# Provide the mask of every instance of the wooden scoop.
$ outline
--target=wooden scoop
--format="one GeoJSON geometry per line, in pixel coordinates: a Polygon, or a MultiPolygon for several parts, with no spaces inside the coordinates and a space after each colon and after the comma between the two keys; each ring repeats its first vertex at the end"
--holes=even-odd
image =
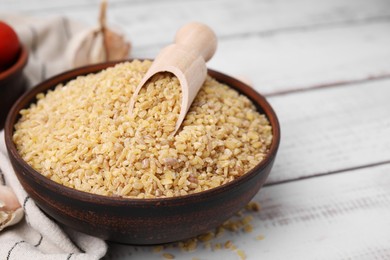
{"type": "Polygon", "coordinates": [[[196,22],[192,22],[180,28],[175,37],[175,42],[162,49],[145,75],[136,89],[130,101],[130,113],[132,113],[139,91],[152,76],[160,72],[169,72],[175,75],[178,79],[180,83],[182,91],[181,110],[176,125],[174,133],[176,133],[183,121],[190,107],[200,88],[203,84],[206,78],[207,72],[206,63],[215,53],[217,45],[217,38],[214,32],[208,26],[196,22]]]}

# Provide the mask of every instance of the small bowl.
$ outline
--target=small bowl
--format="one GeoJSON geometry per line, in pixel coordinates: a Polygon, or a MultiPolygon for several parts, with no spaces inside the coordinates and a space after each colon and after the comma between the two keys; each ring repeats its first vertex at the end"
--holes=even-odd
{"type": "Polygon", "coordinates": [[[98,72],[117,63],[110,62],[76,69],[51,78],[43,82],[22,96],[12,108],[6,121],[5,132],[6,145],[13,167],[20,182],[27,192],[42,210],[60,223],[76,230],[111,241],[138,245],[166,243],[190,238],[208,231],[218,226],[246,205],[255,195],[264,183],[272,167],[278,149],[280,138],[280,131],[277,117],[270,105],[264,98],[249,86],[229,76],[212,70],[208,71],[209,75],[237,90],[251,99],[257,107],[260,112],[264,113],[269,120],[273,130],[273,139],[269,152],[264,160],[244,175],[224,185],[202,192],[173,198],[135,199],[101,196],[80,191],[63,186],[43,176],[27,164],[20,156],[12,139],[15,124],[19,118],[19,111],[34,102],[37,94],[52,89],[59,83],[65,83],[78,76],[98,72]]]}
{"type": "Polygon", "coordinates": [[[5,123],[6,117],[10,109],[14,103],[25,91],[27,87],[27,79],[23,74],[23,70],[27,62],[28,58],[28,53],[27,49],[22,45],[17,61],[10,67],[7,70],[0,72],[0,130],[3,129],[5,123]]]}

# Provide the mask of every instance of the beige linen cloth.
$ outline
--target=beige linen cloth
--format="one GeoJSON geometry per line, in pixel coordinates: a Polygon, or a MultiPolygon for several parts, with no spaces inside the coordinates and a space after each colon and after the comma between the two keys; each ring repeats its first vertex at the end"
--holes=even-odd
{"type": "MultiPolygon", "coordinates": [[[[4,140],[4,131],[0,131],[0,185],[6,185],[12,188],[25,212],[25,218],[17,225],[8,227],[0,232],[0,259],[51,259],[100,259],[106,254],[107,245],[103,240],[62,227],[50,219],[39,209],[21,186],[14,172],[8,157],[4,140]]],[[[55,17],[43,19],[13,15],[0,14],[0,19],[13,26],[17,32],[21,41],[29,50],[29,61],[25,71],[31,86],[53,75],[70,68],[65,61],[67,53],[66,49],[70,40],[87,27],[63,17],[55,17]]]]}

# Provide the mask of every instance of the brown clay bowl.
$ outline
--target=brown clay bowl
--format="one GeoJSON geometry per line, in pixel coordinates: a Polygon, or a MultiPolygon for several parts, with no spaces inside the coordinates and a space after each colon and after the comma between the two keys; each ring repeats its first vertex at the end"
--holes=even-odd
{"type": "Polygon", "coordinates": [[[23,70],[27,62],[28,58],[28,52],[26,48],[22,45],[18,58],[13,65],[4,71],[0,71],[0,130],[3,129],[7,115],[14,102],[24,93],[27,87],[27,80],[23,74],[23,70]]]}
{"type": "Polygon", "coordinates": [[[76,230],[108,240],[132,244],[156,244],[176,241],[192,237],[208,231],[218,226],[246,205],[255,195],[264,183],[272,167],[279,146],[280,134],[278,119],[270,105],[261,95],[245,84],[233,78],[209,69],[209,74],[218,80],[227,84],[250,98],[256,105],[258,109],[268,117],[273,129],[273,141],[268,154],[264,160],[244,175],[229,183],[213,189],[195,194],[170,198],[148,199],[133,199],[95,195],[69,188],[56,183],[38,173],[21,158],[12,140],[14,125],[19,117],[19,111],[35,101],[35,95],[53,88],[58,84],[66,82],[79,76],[97,72],[116,63],[105,63],[81,68],[60,74],[41,83],[21,97],[12,108],[7,119],[5,129],[6,146],[14,169],[23,187],[43,211],[60,223],[76,230]]]}

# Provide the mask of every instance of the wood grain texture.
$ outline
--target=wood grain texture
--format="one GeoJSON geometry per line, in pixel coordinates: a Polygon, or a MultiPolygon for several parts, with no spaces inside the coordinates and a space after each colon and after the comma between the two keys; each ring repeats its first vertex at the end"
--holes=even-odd
{"type": "MultiPolygon", "coordinates": [[[[388,191],[390,184],[390,164],[367,169],[326,176],[263,188],[254,200],[260,203],[261,211],[250,215],[255,219],[251,223],[254,229],[251,233],[238,232],[220,237],[212,240],[210,244],[223,243],[229,239],[247,255],[247,259],[390,259],[390,195],[388,191]],[[257,237],[264,237],[260,241],[257,237]]],[[[194,252],[184,252],[177,248],[163,250],[174,255],[178,259],[190,259],[195,256],[201,259],[240,259],[232,250],[213,250],[205,248],[201,243],[194,252]]],[[[125,259],[130,256],[135,259],[161,259],[161,253],[152,253],[152,247],[131,247],[111,244],[107,259],[125,259]]]]}
{"type": "MultiPolygon", "coordinates": [[[[212,243],[223,243],[230,240],[246,253],[248,259],[390,259],[390,104],[388,100],[390,96],[390,56],[390,0],[341,0],[318,1],[304,0],[246,1],[226,0],[196,1],[162,0],[140,1],[110,0],[108,19],[109,23],[120,25],[133,43],[133,57],[154,57],[162,46],[170,42],[178,27],[188,21],[197,20],[210,25],[216,32],[219,38],[218,51],[209,64],[212,68],[234,76],[244,76],[252,82],[255,89],[268,96],[280,119],[282,134],[280,150],[267,184],[254,199],[262,204],[262,211],[253,215],[254,232],[248,233],[228,233],[212,243]]],[[[63,15],[91,24],[96,24],[99,0],[73,0],[61,1],[39,0],[1,0],[0,11],[21,11],[31,15],[63,15]]],[[[149,247],[137,247],[111,244],[106,259],[162,259],[162,252],[156,253],[149,247]]],[[[174,249],[166,250],[180,259],[240,259],[235,251],[210,249],[202,243],[194,252],[189,253],[174,249]]]]}
{"type": "Polygon", "coordinates": [[[377,167],[316,178],[293,183],[280,185],[263,190],[257,197],[262,205],[262,209],[259,215],[259,226],[255,227],[265,236],[259,253],[263,251],[264,257],[268,256],[272,259],[280,259],[284,256],[288,255],[293,259],[388,259],[390,255],[390,196],[388,189],[390,182],[390,164],[377,167]],[[275,243],[283,250],[275,250],[275,243]]]}
{"type": "Polygon", "coordinates": [[[343,84],[341,83],[385,76],[390,76],[390,34],[383,33],[390,30],[390,21],[381,23],[368,24],[353,26],[330,28],[307,32],[294,32],[271,36],[264,38],[257,36],[221,41],[217,52],[213,60],[211,60],[209,66],[233,75],[244,75],[252,80],[254,88],[264,94],[271,94],[322,85],[343,84]]]}
{"type": "MultiPolygon", "coordinates": [[[[247,1],[243,2],[230,0],[196,1],[121,1],[110,1],[108,17],[108,23],[121,26],[133,44],[132,57],[154,58],[163,46],[170,42],[178,28],[185,23],[194,20],[206,23],[215,30],[219,38],[219,46],[216,55],[209,63],[210,67],[234,76],[244,76],[251,80],[256,89],[264,94],[270,94],[309,88],[315,86],[340,84],[380,77],[390,77],[390,34],[384,32],[390,31],[390,1],[384,0],[364,1],[344,0],[319,1],[299,0],[293,2],[287,0],[271,1],[247,1]]],[[[58,14],[93,25],[97,23],[98,1],[85,0],[81,1],[20,1],[3,1],[0,5],[1,10],[16,10],[39,16],[58,14]]]]}
{"type": "MultiPolygon", "coordinates": [[[[165,38],[168,31],[175,30],[182,24],[195,20],[208,24],[212,27],[217,29],[218,35],[224,37],[240,36],[252,33],[268,33],[303,28],[320,26],[340,23],[377,20],[390,15],[390,3],[386,0],[374,0],[370,1],[362,0],[332,0],[326,1],[296,0],[292,2],[287,0],[268,1],[248,0],[244,1],[226,0],[213,0],[209,1],[189,0],[184,1],[170,0],[146,1],[132,0],[109,0],[109,21],[125,26],[127,33],[135,38],[137,43],[143,46],[147,45],[166,44],[172,37],[165,38]]],[[[36,0],[31,1],[21,0],[1,0],[2,10],[22,12],[39,15],[64,14],[70,17],[94,24],[96,20],[100,0],[72,0],[64,1],[36,0]]]]}
{"type": "Polygon", "coordinates": [[[280,120],[282,135],[280,149],[274,168],[269,177],[268,183],[283,181],[336,171],[351,167],[362,166],[385,161],[390,162],[390,80],[381,80],[363,84],[324,89],[268,98],[280,120]]]}

